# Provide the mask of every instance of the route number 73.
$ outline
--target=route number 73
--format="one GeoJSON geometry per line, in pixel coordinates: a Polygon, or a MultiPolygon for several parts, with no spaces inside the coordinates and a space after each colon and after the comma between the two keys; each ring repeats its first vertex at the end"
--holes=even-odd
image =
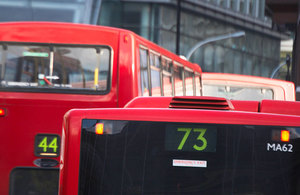
{"type": "Polygon", "coordinates": [[[198,133],[198,136],[196,140],[203,142],[201,143],[203,144],[199,146],[196,144],[193,145],[193,148],[198,151],[202,151],[206,149],[207,145],[207,141],[203,134],[205,134],[207,129],[201,128],[178,128],[177,131],[180,132],[184,132],[184,135],[177,149],[178,150],[182,150],[187,140],[191,133],[198,133]]]}

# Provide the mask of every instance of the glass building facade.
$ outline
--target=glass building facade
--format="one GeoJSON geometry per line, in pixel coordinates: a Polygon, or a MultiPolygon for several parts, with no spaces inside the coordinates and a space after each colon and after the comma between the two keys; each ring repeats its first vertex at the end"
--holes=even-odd
{"type": "Polygon", "coordinates": [[[178,0],[155,0],[151,1],[137,0],[26,0],[2,0],[0,3],[0,21],[56,21],[93,24],[111,26],[123,28],[131,30],[147,39],[156,43],[173,52],[175,52],[178,46],[181,55],[186,55],[195,44],[209,38],[239,31],[244,31],[246,36],[238,38],[232,38],[221,41],[212,42],[201,47],[194,52],[190,60],[200,65],[204,71],[211,72],[217,72],[236,73],[269,77],[274,69],[280,64],[280,42],[281,36],[271,29],[271,21],[264,15],[265,5],[265,0],[187,0],[181,1],[180,8],[180,40],[179,45],[176,44],[177,34],[178,0]]]}
{"type": "Polygon", "coordinates": [[[95,19],[95,14],[99,13],[98,9],[99,9],[101,4],[101,0],[0,0],[0,22],[13,21],[53,21],[62,22],[85,23],[92,23],[95,19]]]}

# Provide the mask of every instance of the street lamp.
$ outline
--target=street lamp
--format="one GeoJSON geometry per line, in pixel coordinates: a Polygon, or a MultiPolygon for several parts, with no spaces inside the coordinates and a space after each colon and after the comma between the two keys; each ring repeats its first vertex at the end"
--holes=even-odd
{"type": "Polygon", "coordinates": [[[245,36],[245,32],[243,31],[237,31],[239,32],[231,33],[227,34],[214,37],[209,38],[205,40],[198,42],[195,46],[190,49],[186,57],[187,59],[188,60],[189,60],[191,56],[194,52],[195,50],[204,45],[208,43],[217,41],[230,38],[234,38],[238,37],[245,36]]]}

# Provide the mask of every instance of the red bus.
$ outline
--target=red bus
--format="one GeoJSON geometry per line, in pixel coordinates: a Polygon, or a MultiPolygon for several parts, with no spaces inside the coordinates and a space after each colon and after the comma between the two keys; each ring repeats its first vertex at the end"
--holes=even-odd
{"type": "Polygon", "coordinates": [[[166,96],[178,94],[201,95],[201,70],[199,66],[191,63],[129,31],[115,28],[77,24],[40,22],[20,22],[18,23],[0,23],[0,124],[2,133],[0,139],[0,194],[55,194],[58,190],[58,170],[60,147],[60,139],[63,116],[70,108],[95,108],[122,107],[133,98],[139,96],[166,96]]]}
{"type": "Polygon", "coordinates": [[[223,97],[228,99],[241,100],[252,100],[259,101],[264,99],[279,100],[295,101],[295,86],[293,82],[267,78],[255,76],[234,74],[224,73],[214,73],[202,72],[203,95],[206,96],[223,97]]]}
{"type": "Polygon", "coordinates": [[[300,102],[264,100],[260,102],[240,101],[229,101],[224,98],[200,97],[149,97],[147,98],[138,98],[122,109],[78,109],[72,110],[65,114],[62,142],[60,186],[60,195],[89,194],[199,194],[207,195],[218,194],[262,194],[266,195],[299,194],[300,168],[300,106],[300,102]]]}

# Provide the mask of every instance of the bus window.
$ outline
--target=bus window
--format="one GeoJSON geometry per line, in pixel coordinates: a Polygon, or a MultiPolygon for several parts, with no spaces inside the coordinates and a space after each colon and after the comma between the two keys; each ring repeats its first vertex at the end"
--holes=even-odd
{"type": "Polygon", "coordinates": [[[217,194],[295,194],[296,182],[292,180],[298,177],[297,167],[299,163],[299,159],[294,151],[297,151],[300,127],[252,125],[212,124],[180,122],[133,121],[95,120],[84,119],[82,124],[80,150],[79,187],[79,194],[202,194],[206,195],[217,194]],[[105,125],[110,124],[112,130],[110,134],[95,135],[94,126],[99,122],[105,125]],[[294,141],[276,141],[276,135],[283,130],[289,133],[294,141]]]}
{"type": "Polygon", "coordinates": [[[149,92],[148,77],[148,54],[146,49],[140,48],[140,69],[141,81],[141,85],[142,95],[145,96],[149,96],[149,92]]]}
{"type": "Polygon", "coordinates": [[[194,92],[194,78],[193,80],[194,75],[192,71],[187,69],[188,68],[185,68],[184,73],[184,79],[185,83],[184,81],[185,87],[184,85],[185,89],[185,95],[188,96],[192,96],[194,95],[193,90],[194,92]]]}
{"type": "Polygon", "coordinates": [[[35,194],[52,195],[57,194],[58,188],[58,184],[57,182],[59,175],[58,169],[50,169],[30,168],[15,168],[11,173],[11,178],[10,195],[14,195],[35,194]]]}
{"type": "Polygon", "coordinates": [[[174,72],[174,76],[175,92],[175,96],[183,96],[183,67],[177,63],[174,63],[174,69],[173,67],[174,72]]]}
{"type": "Polygon", "coordinates": [[[195,84],[196,92],[196,96],[201,96],[201,84],[200,75],[196,74],[195,77],[195,84]]]}
{"type": "Polygon", "coordinates": [[[259,101],[265,99],[284,100],[291,101],[295,101],[295,88],[294,83],[287,81],[280,80],[254,76],[234,74],[218,73],[208,73],[206,72],[201,74],[203,93],[204,96],[209,96],[224,97],[228,99],[239,100],[257,100],[259,101]]]}
{"type": "Polygon", "coordinates": [[[159,57],[158,55],[153,53],[154,52],[150,52],[149,58],[151,71],[151,80],[152,96],[161,96],[161,75],[160,77],[161,71],[161,67],[159,57]]]}
{"type": "Polygon", "coordinates": [[[36,87],[38,86],[37,77],[38,72],[38,68],[45,72],[43,73],[48,75],[49,69],[49,64],[50,60],[49,55],[50,51],[49,47],[44,46],[16,45],[5,45],[5,49],[1,51],[5,57],[5,61],[3,62],[4,68],[3,67],[4,72],[4,76],[1,80],[1,87],[20,86],[25,86],[23,87],[29,86],[36,87]],[[34,56],[33,52],[37,55],[34,56]],[[31,56],[28,54],[32,54],[31,56]]]}
{"type": "Polygon", "coordinates": [[[164,96],[172,96],[173,92],[172,91],[172,61],[167,59],[163,57],[162,59],[162,63],[163,73],[162,72],[163,78],[163,88],[164,96]]]}
{"type": "Polygon", "coordinates": [[[89,48],[77,48],[57,47],[55,51],[54,60],[55,63],[54,66],[61,67],[62,70],[61,76],[63,78],[53,82],[59,82],[63,84],[69,84],[73,87],[80,88],[94,88],[103,91],[107,90],[107,86],[109,67],[108,68],[109,60],[109,50],[106,48],[101,49],[89,48]],[[99,66],[95,66],[96,63],[99,66]]]}
{"type": "Polygon", "coordinates": [[[69,90],[72,92],[84,93],[84,90],[93,91],[104,92],[108,90],[109,86],[110,58],[110,50],[108,47],[100,46],[91,47],[73,46],[61,46],[55,45],[51,46],[35,45],[30,45],[8,44],[5,50],[2,50],[2,59],[6,59],[2,63],[1,69],[4,73],[1,79],[1,88],[11,88],[16,90],[21,89],[32,89],[48,91],[62,91],[69,90]]]}
{"type": "Polygon", "coordinates": [[[273,99],[274,97],[274,93],[272,89],[266,88],[252,87],[248,87],[245,85],[241,86],[237,86],[231,85],[232,86],[226,85],[221,85],[205,84],[203,88],[203,93],[206,95],[204,96],[224,97],[228,99],[241,100],[254,100],[259,101],[263,99],[273,99]]]}

